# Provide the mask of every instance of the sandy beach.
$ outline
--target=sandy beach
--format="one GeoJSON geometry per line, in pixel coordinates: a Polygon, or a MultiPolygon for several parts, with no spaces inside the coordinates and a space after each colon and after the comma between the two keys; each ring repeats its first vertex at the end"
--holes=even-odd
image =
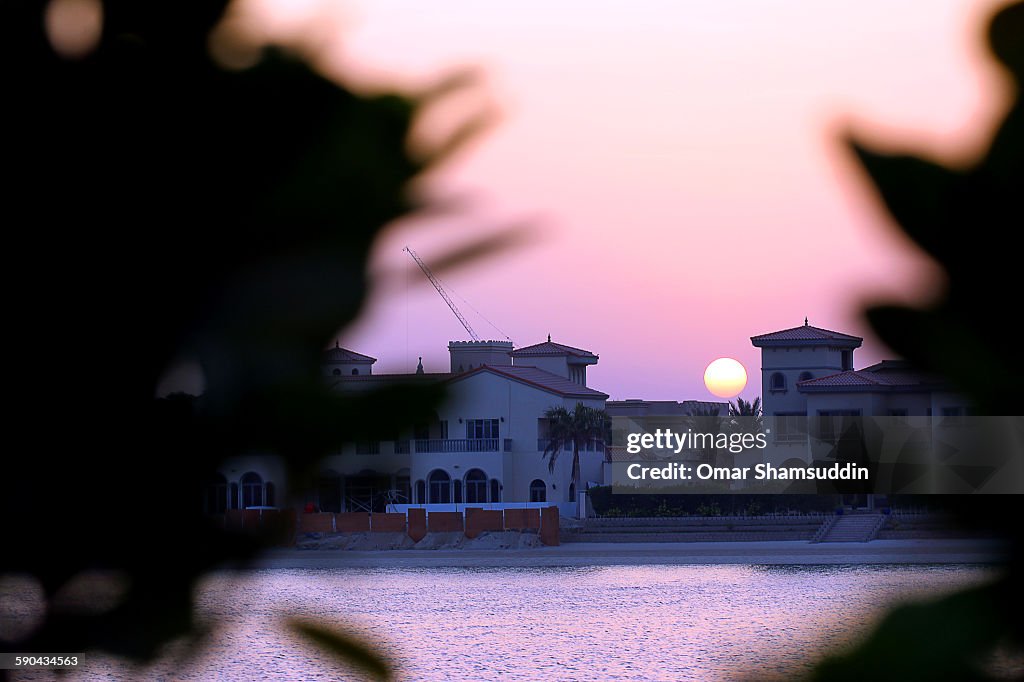
{"type": "Polygon", "coordinates": [[[999,564],[1004,555],[1002,545],[994,540],[937,539],[933,540],[877,540],[866,543],[826,543],[812,544],[802,541],[672,543],[572,543],[559,546],[524,549],[472,550],[400,550],[366,551],[278,549],[269,551],[253,564],[256,569],[307,569],[397,567],[532,567],[565,566],[739,564],[803,565],[872,564],[999,564]]]}

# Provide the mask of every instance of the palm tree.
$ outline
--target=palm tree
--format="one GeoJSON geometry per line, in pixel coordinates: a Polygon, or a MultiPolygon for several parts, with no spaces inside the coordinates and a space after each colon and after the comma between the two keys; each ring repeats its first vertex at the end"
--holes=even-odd
{"type": "MultiPolygon", "coordinates": [[[[748,431],[756,433],[761,431],[763,426],[763,412],[760,397],[756,397],[752,402],[737,397],[735,404],[729,402],[729,416],[746,418],[741,421],[753,427],[748,431]]],[[[732,420],[734,425],[738,423],[736,420],[732,420]]]]}
{"type": "MultiPolygon", "coordinates": [[[[710,434],[717,438],[718,434],[725,432],[728,425],[724,416],[720,414],[719,407],[708,405],[692,408],[684,420],[684,424],[695,433],[710,434]]],[[[718,452],[714,443],[709,444],[705,441],[702,447],[697,449],[699,460],[704,463],[730,465],[717,461],[716,456],[718,452]]]]}
{"type": "Polygon", "coordinates": [[[571,411],[562,406],[554,406],[547,409],[544,414],[548,424],[547,442],[542,457],[547,459],[549,472],[553,472],[559,455],[567,445],[572,444],[573,454],[571,483],[577,490],[580,479],[580,463],[579,452],[580,444],[596,438],[604,438],[609,418],[605,410],[588,407],[578,402],[575,409],[571,411]]]}

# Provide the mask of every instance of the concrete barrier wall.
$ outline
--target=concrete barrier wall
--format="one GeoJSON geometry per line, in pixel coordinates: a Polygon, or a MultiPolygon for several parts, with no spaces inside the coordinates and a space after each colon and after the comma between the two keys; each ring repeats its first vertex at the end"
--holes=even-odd
{"type": "Polygon", "coordinates": [[[397,533],[406,532],[412,540],[418,542],[429,532],[464,532],[468,538],[475,538],[486,532],[519,531],[538,530],[543,544],[558,544],[559,530],[559,512],[556,505],[542,509],[487,509],[471,507],[459,512],[428,512],[421,508],[411,508],[405,513],[370,514],[365,512],[331,513],[301,513],[294,509],[242,510],[229,510],[224,514],[211,517],[211,523],[227,531],[257,535],[269,544],[290,546],[295,544],[297,534],[314,534],[381,532],[397,533]]]}
{"type": "Polygon", "coordinates": [[[406,514],[398,513],[381,513],[371,515],[371,531],[376,532],[406,532],[406,514]]]}
{"type": "Polygon", "coordinates": [[[335,514],[335,532],[370,532],[370,515],[365,512],[345,512],[335,514]]]}
{"type": "Polygon", "coordinates": [[[547,546],[555,546],[559,545],[559,522],[560,516],[558,507],[553,506],[545,508],[541,511],[540,541],[547,546]]]}
{"type": "Polygon", "coordinates": [[[423,509],[412,508],[408,510],[408,536],[415,542],[421,541],[427,532],[427,520],[426,511],[423,509]]]}
{"type": "Polygon", "coordinates": [[[464,528],[463,514],[460,512],[434,512],[429,514],[427,519],[429,532],[462,532],[464,528]]]}
{"type": "Polygon", "coordinates": [[[289,546],[295,544],[296,532],[298,523],[295,509],[277,509],[255,510],[229,510],[223,514],[210,516],[212,523],[217,527],[225,531],[235,533],[242,533],[258,537],[264,544],[289,546]]]}
{"type": "Polygon", "coordinates": [[[497,531],[499,532],[504,530],[504,520],[502,510],[486,510],[478,508],[467,508],[465,519],[465,535],[469,538],[474,538],[486,531],[497,531]]]}
{"type": "Polygon", "coordinates": [[[314,513],[312,514],[304,513],[299,516],[298,533],[329,533],[334,532],[334,514],[328,513],[314,513]]]}
{"type": "Polygon", "coordinates": [[[243,510],[242,531],[250,533],[258,531],[261,525],[261,510],[251,509],[243,510]]]}
{"type": "Polygon", "coordinates": [[[289,546],[294,545],[296,537],[296,510],[291,509],[283,510],[265,510],[261,512],[258,532],[268,544],[289,546]]]}
{"type": "Polygon", "coordinates": [[[283,517],[285,545],[294,546],[296,542],[297,536],[296,532],[298,511],[294,509],[285,510],[283,517]]]}
{"type": "Polygon", "coordinates": [[[540,509],[506,509],[504,512],[504,528],[507,530],[535,530],[540,528],[540,509]]]}
{"type": "Polygon", "coordinates": [[[243,518],[244,514],[243,510],[233,509],[227,511],[225,515],[225,529],[229,532],[241,532],[243,528],[243,518]]]}

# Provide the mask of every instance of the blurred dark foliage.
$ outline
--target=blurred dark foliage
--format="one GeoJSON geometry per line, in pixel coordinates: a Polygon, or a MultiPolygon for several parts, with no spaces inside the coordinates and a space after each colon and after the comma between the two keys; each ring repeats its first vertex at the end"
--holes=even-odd
{"type": "Polygon", "coordinates": [[[336,331],[355,318],[366,296],[368,250],[384,224],[429,207],[411,199],[410,183],[478,129],[481,121],[472,117],[433,148],[410,153],[409,129],[427,98],[356,95],[279,51],[267,51],[256,65],[241,71],[222,70],[208,57],[208,37],[226,2],[159,3],[107,0],[100,44],[81,59],[64,59],[53,52],[44,29],[44,3],[5,0],[0,6],[0,57],[3,95],[2,204],[6,262],[4,293],[8,443],[0,478],[3,533],[0,573],[31,573],[49,594],[88,567],[121,570],[131,581],[126,599],[110,613],[85,615],[48,610],[44,624],[26,640],[3,644],[14,651],[83,651],[98,648],[145,661],[170,639],[193,634],[192,589],[198,577],[221,562],[244,560],[258,548],[255,540],[214,531],[201,515],[199,482],[226,456],[252,452],[283,454],[297,487],[314,462],[346,442],[379,438],[428,415],[441,397],[439,388],[398,388],[350,398],[330,392],[318,375],[320,356],[336,331]],[[153,399],[161,374],[181,356],[199,359],[207,389],[201,399],[153,399]]]}
{"type": "Polygon", "coordinates": [[[394,671],[390,663],[383,657],[374,651],[374,646],[356,639],[347,634],[315,622],[298,619],[292,619],[290,623],[293,629],[302,635],[313,644],[333,654],[341,664],[354,667],[374,678],[387,680],[394,676],[394,671]]]}
{"type": "MultiPolygon", "coordinates": [[[[887,345],[919,367],[946,377],[986,415],[1024,415],[1024,365],[1021,361],[1016,323],[1019,313],[1021,254],[1016,246],[1022,227],[1021,209],[1024,196],[1024,103],[1019,92],[1024,83],[1024,3],[1014,3],[999,11],[990,24],[988,38],[993,56],[1007,69],[1017,96],[983,157],[967,169],[952,169],[918,157],[874,152],[855,142],[852,146],[889,211],[903,230],[944,268],[950,285],[943,299],[927,310],[885,304],[868,309],[867,318],[887,345]]],[[[1009,542],[1009,561],[997,581],[931,602],[896,608],[861,647],[824,663],[814,675],[819,680],[862,680],[873,679],[932,680],[992,679],[994,673],[981,664],[999,647],[1018,653],[1024,650],[1024,536],[1020,521],[1021,496],[982,496],[948,497],[944,502],[965,524],[993,528],[1009,542]]]]}

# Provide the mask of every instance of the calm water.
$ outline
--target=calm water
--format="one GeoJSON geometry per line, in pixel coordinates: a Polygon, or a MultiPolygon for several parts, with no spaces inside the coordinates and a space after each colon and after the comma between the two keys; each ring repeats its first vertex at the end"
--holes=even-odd
{"type": "Polygon", "coordinates": [[[201,621],[216,626],[202,655],[185,666],[169,663],[134,670],[92,655],[91,675],[84,670],[69,679],[130,678],[179,680],[360,679],[349,671],[338,671],[278,627],[283,615],[302,614],[345,626],[388,648],[404,680],[553,680],[557,679],[672,680],[729,680],[745,674],[787,676],[805,669],[823,651],[834,651],[850,641],[889,604],[916,596],[942,593],[992,577],[992,569],[960,566],[866,566],[772,567],[730,566],[628,566],[537,568],[406,568],[256,571],[240,576],[218,575],[207,580],[197,594],[201,621]]]}

